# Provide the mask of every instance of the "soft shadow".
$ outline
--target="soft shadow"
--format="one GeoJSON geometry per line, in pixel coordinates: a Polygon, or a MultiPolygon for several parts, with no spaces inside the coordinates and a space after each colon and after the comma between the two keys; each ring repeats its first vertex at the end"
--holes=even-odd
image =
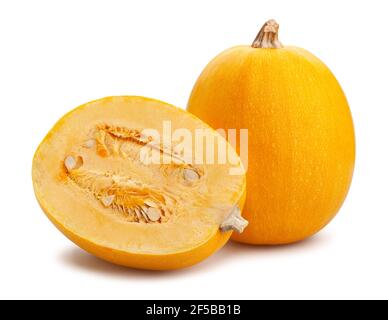
{"type": "Polygon", "coordinates": [[[77,247],[72,247],[70,248],[66,248],[60,255],[61,261],[70,267],[78,269],[82,271],[93,272],[101,275],[105,275],[110,277],[127,278],[138,280],[161,278],[175,277],[185,273],[187,269],[172,271],[160,271],[144,270],[129,268],[113,264],[100,259],[88,253],[77,247]]]}
{"type": "Polygon", "coordinates": [[[103,260],[99,259],[77,247],[73,247],[67,248],[59,255],[62,262],[71,267],[76,268],[82,271],[92,272],[111,277],[125,278],[137,281],[151,280],[167,278],[173,278],[182,277],[188,274],[192,275],[196,273],[208,272],[220,268],[229,260],[234,260],[236,256],[258,254],[267,255],[271,254],[296,253],[308,250],[315,250],[331,241],[326,232],[322,233],[304,241],[288,245],[272,246],[257,246],[244,244],[231,241],[221,250],[204,261],[194,266],[179,270],[165,271],[154,271],[134,269],[124,267],[109,263],[103,260]]]}
{"type": "Polygon", "coordinates": [[[289,254],[292,253],[305,252],[309,250],[316,250],[330,243],[331,236],[327,233],[320,233],[312,237],[302,241],[290,244],[280,245],[266,245],[260,246],[247,244],[231,241],[227,244],[223,250],[226,255],[234,256],[240,254],[245,255],[255,253],[259,253],[264,255],[273,254],[281,254],[285,253],[289,254]]]}

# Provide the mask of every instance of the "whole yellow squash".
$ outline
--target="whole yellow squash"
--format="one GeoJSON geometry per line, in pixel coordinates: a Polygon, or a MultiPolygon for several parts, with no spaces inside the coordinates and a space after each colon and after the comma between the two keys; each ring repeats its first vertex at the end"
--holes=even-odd
{"type": "Polygon", "coordinates": [[[251,46],[239,46],[228,49],[212,60],[203,71],[195,85],[188,103],[188,110],[215,128],[234,129],[247,128],[249,133],[249,161],[247,176],[247,197],[243,216],[249,221],[249,225],[242,234],[233,234],[233,240],[252,244],[284,244],[298,241],[313,235],[329,223],[341,207],[350,186],[355,162],[355,139],[353,123],[346,97],[335,77],[325,64],[306,50],[295,47],[283,46],[278,39],[278,24],[273,20],[269,20],[263,27],[251,46]]]}

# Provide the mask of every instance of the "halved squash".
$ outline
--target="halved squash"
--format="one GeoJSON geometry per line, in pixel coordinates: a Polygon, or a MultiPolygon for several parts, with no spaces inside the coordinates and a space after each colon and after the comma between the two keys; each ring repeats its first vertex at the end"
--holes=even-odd
{"type": "Polygon", "coordinates": [[[107,261],[130,267],[148,269],[174,269],[192,265],[206,258],[226,243],[233,230],[242,231],[247,222],[239,216],[245,196],[245,173],[237,155],[223,137],[200,120],[187,112],[157,100],[140,97],[123,96],[105,98],[82,105],[66,115],[55,125],[38,148],[33,161],[32,176],[36,196],[42,208],[49,218],[68,238],[87,251],[107,261]],[[214,157],[209,162],[209,152],[199,153],[200,146],[214,147],[214,157]],[[227,154],[229,160],[225,163],[218,161],[227,154]],[[198,142],[198,137],[204,138],[198,142]]]}

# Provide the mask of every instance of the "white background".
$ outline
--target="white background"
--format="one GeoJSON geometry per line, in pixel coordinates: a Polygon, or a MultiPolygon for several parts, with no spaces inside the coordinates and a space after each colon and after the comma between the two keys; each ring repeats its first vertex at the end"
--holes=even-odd
{"type": "Polygon", "coordinates": [[[313,298],[388,298],[388,172],[388,119],[388,40],[387,1],[294,1],[228,1],[224,0],[188,1],[50,1],[14,1],[0,2],[0,114],[1,118],[0,247],[0,298],[108,298],[143,299],[198,298],[226,299],[313,298]],[[80,250],[55,229],[41,211],[34,197],[30,173],[33,154],[39,143],[54,123],[66,112],[84,102],[109,95],[135,94],[158,98],[184,108],[193,84],[202,69],[211,58],[228,47],[239,44],[250,44],[262,24],[269,18],[276,18],[281,25],[280,36],[283,43],[306,48],[323,60],[336,75],[347,95],[353,113],[357,136],[357,164],[351,192],[338,216],[326,229],[310,240],[294,245],[269,248],[248,246],[231,243],[203,263],[185,270],[163,273],[139,271],[118,267],[101,261],[80,250]]]}

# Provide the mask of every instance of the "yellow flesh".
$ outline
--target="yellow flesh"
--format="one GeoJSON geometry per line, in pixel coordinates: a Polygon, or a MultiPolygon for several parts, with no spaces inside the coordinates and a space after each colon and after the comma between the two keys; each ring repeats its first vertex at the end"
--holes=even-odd
{"type": "MultiPolygon", "coordinates": [[[[188,113],[159,101],[137,97],[112,97],[91,102],[72,111],[59,121],[44,140],[36,153],[33,164],[33,177],[35,192],[42,207],[49,217],[66,235],[89,251],[109,260],[116,259],[111,257],[105,257],[90,246],[124,253],[146,255],[166,255],[189,251],[202,246],[220,236],[219,225],[234,205],[240,203],[244,192],[245,177],[228,175],[231,165],[210,164],[192,165],[185,163],[146,165],[139,161],[139,149],[144,146],[126,136],[133,130],[137,132],[147,128],[155,129],[161,133],[163,121],[171,121],[172,129],[185,128],[191,131],[200,128],[209,129],[207,125],[188,113]],[[160,220],[153,222],[136,216],[134,210],[128,214],[127,209],[143,205],[147,201],[162,206],[164,210],[160,220]],[[82,165],[77,169],[67,171],[63,161],[69,155],[82,158],[82,165]],[[187,181],[184,177],[184,168],[195,170],[194,181],[187,181]],[[114,194],[114,200],[106,206],[102,203],[101,197],[114,194]],[[105,146],[98,141],[103,131],[108,136],[103,139],[105,146]],[[105,147],[107,152],[100,151],[105,147]],[[95,145],[89,142],[95,140],[95,145]]],[[[133,263],[118,258],[118,263],[142,267],[142,263],[133,263]]],[[[217,243],[212,245],[213,251],[228,239],[224,237],[217,243]]],[[[213,131],[217,141],[225,141],[213,131]]],[[[144,268],[153,268],[146,260],[144,268]]],[[[211,254],[209,248],[203,255],[211,254]]],[[[238,161],[237,156],[233,153],[234,160],[238,161]]]]}

